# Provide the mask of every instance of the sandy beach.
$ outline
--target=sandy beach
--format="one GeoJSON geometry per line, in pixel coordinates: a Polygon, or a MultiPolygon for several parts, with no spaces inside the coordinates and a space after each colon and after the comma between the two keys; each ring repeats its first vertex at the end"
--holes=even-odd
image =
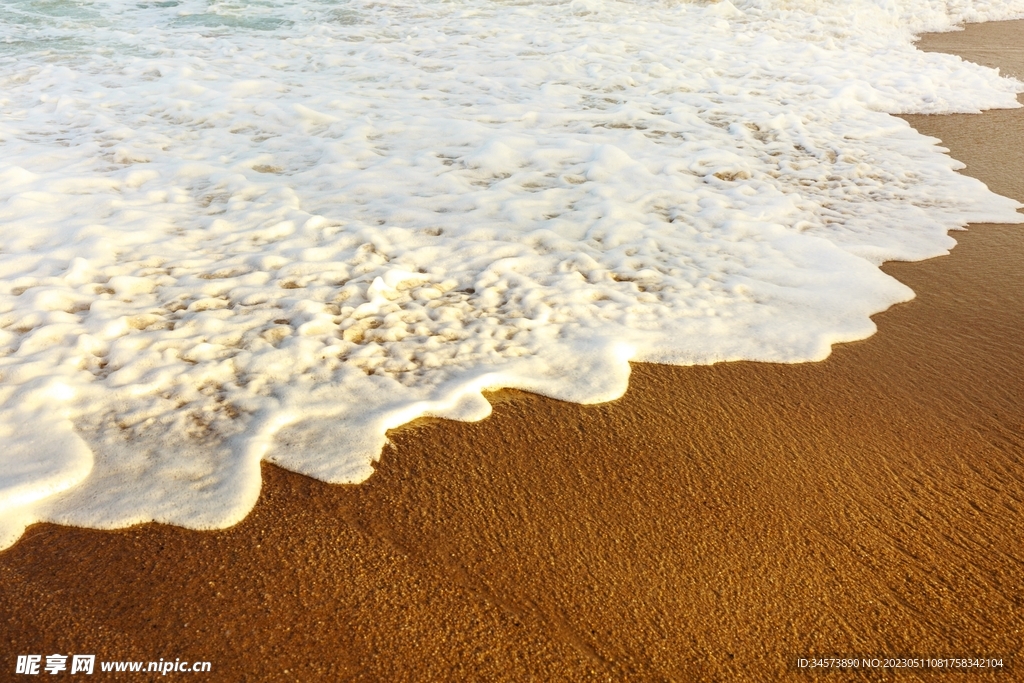
{"type": "MultiPolygon", "coordinates": [[[[260,502],[242,523],[225,531],[199,532],[152,524],[112,532],[37,524],[0,557],[0,644],[6,673],[18,653],[87,652],[108,660],[186,659],[212,661],[212,673],[190,678],[221,681],[624,680],[669,681],[884,680],[1024,680],[1024,267],[1024,228],[973,224],[950,255],[917,263],[888,263],[883,269],[915,290],[918,297],[875,317],[879,332],[867,340],[838,346],[824,362],[790,365],[745,362],[693,367],[634,365],[627,395],[611,403],[584,407],[513,391],[493,395],[494,414],[480,423],[425,421],[395,431],[374,475],[361,486],[333,486],[265,464],[260,502]],[[882,657],[997,655],[1011,668],[1001,673],[845,672],[826,676],[796,669],[796,658],[833,653],[882,657]]],[[[971,115],[905,117],[917,130],[935,137],[994,191],[1024,201],[1024,108],[971,115]]],[[[1024,79],[1024,21],[972,25],[962,32],[924,36],[920,48],[954,53],[1024,79]]],[[[147,680],[147,674],[125,674],[123,680],[147,680]]]]}

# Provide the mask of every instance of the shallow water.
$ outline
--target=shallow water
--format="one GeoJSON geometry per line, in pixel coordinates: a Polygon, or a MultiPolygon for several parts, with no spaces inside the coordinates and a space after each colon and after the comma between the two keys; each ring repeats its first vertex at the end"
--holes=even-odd
{"type": "Polygon", "coordinates": [[[0,226],[0,430],[8,447],[0,457],[1,544],[9,544],[35,519],[110,528],[154,519],[203,529],[233,524],[258,497],[261,458],[328,481],[357,482],[369,477],[388,430],[421,415],[477,420],[490,412],[480,390],[514,386],[581,403],[609,400],[623,393],[631,360],[693,364],[743,359],[788,362],[820,360],[838,342],[864,338],[875,331],[869,316],[914,295],[876,267],[886,259],[915,260],[943,254],[955,243],[946,233],[971,221],[1020,222],[1017,204],[954,172],[958,165],[892,113],[942,113],[1014,106],[1022,84],[952,56],[914,50],[913,32],[949,28],[954,22],[1024,15],[1024,2],[722,2],[710,4],[587,2],[358,2],[224,3],[184,2],[3,2],[0,29],[0,226]]]}

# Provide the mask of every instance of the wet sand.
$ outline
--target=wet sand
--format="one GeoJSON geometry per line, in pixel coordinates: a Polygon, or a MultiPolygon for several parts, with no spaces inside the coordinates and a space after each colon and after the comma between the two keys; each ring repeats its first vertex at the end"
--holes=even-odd
{"type": "MultiPolygon", "coordinates": [[[[694,368],[636,365],[627,396],[611,404],[583,407],[510,391],[498,396],[493,417],[478,424],[428,423],[397,431],[374,476],[361,486],[331,486],[266,465],[261,502],[246,520],[230,530],[201,533],[152,524],[111,533],[36,524],[0,561],[0,679],[12,676],[16,654],[93,653],[100,659],[209,659],[214,673],[176,677],[217,681],[594,680],[760,681],[822,679],[794,668],[796,656],[824,653],[990,655],[1019,660],[1007,674],[939,674],[942,681],[1024,680],[1024,251],[1024,226],[974,225],[950,256],[919,263],[891,263],[884,269],[916,290],[918,298],[876,317],[880,332],[866,341],[843,345],[822,363],[785,366],[745,362],[694,368]]],[[[996,191],[1024,200],[1024,109],[963,116],[906,118],[917,128],[938,138],[996,191]]],[[[923,48],[952,50],[1024,77],[1024,21],[971,26],[966,32],[925,37],[923,48]]],[[[936,674],[833,674],[825,680],[931,680],[936,674]]]]}

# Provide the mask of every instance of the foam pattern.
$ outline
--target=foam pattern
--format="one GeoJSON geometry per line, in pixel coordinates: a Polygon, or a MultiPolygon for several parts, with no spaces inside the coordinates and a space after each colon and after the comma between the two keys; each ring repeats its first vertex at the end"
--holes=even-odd
{"type": "Polygon", "coordinates": [[[1024,16],[1023,0],[755,0],[709,3],[521,0],[406,1],[0,0],[0,436],[0,547],[13,543],[28,523],[45,520],[107,529],[153,520],[197,528],[221,528],[242,519],[258,498],[262,459],[331,482],[360,482],[369,476],[390,429],[423,415],[476,421],[491,410],[481,391],[510,386],[576,402],[604,402],[623,394],[631,361],[702,364],[743,359],[779,362],[820,361],[835,343],[865,338],[876,330],[870,316],[914,295],[876,267],[888,259],[915,260],[944,254],[955,243],[946,233],[972,221],[1021,222],[1017,204],[954,172],[960,165],[892,113],[970,112],[1017,105],[1022,84],[953,56],[919,52],[911,44],[915,32],[952,29],[959,22],[1024,16]]]}

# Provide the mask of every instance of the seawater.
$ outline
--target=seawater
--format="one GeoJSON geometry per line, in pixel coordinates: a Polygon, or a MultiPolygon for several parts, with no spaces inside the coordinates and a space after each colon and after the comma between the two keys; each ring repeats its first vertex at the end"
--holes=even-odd
{"type": "Polygon", "coordinates": [[[490,412],[482,390],[511,386],[575,402],[609,401],[625,391],[631,360],[695,365],[742,359],[781,362],[820,361],[834,344],[872,335],[871,315],[914,295],[877,268],[887,259],[916,260],[943,254],[955,243],[946,233],[971,221],[1022,222],[1016,203],[955,172],[959,165],[892,113],[947,113],[1015,106],[1023,84],[953,56],[919,52],[911,44],[917,32],[953,29],[958,22],[1024,17],[1024,0],[744,0],[701,3],[603,0],[439,1],[0,0],[0,547],[14,543],[26,525],[38,520],[106,528],[153,520],[197,528],[220,528],[239,521],[258,499],[261,459],[330,482],[359,482],[370,476],[389,429],[422,415],[476,421],[490,412]]]}

